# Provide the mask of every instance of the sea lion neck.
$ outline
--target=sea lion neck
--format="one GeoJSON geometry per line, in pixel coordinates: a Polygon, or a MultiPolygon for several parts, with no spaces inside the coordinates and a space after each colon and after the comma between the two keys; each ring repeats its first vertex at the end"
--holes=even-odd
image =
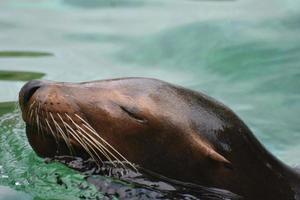
{"type": "MultiPolygon", "coordinates": [[[[230,162],[233,171],[218,177],[217,187],[225,188],[248,199],[255,199],[259,200],[268,199],[299,199],[299,192],[300,180],[299,175],[290,167],[284,164],[269,152],[258,140],[244,122],[227,107],[216,101],[206,96],[202,95],[194,94],[192,101],[193,108],[192,112],[193,128],[203,140],[209,143],[213,149],[230,162]]],[[[192,95],[189,90],[184,90],[184,96],[192,95]]]]}
{"type": "Polygon", "coordinates": [[[295,193],[295,195],[294,195],[296,200],[299,200],[300,198],[300,169],[291,169],[290,167],[289,171],[290,179],[291,179],[290,183],[292,188],[295,193]]]}
{"type": "MultiPolygon", "coordinates": [[[[258,161],[255,165],[256,167],[252,169],[249,177],[251,177],[251,183],[248,184],[248,188],[250,186],[254,189],[250,190],[247,190],[248,194],[244,194],[247,198],[245,199],[279,199],[300,200],[300,174],[296,170],[279,160],[263,147],[259,141],[253,140],[256,144],[252,144],[252,147],[256,150],[255,154],[258,157],[258,161]]],[[[249,165],[252,163],[246,163],[249,165]]],[[[244,167],[245,170],[248,167],[244,167]]],[[[243,172],[246,173],[246,171],[243,172]]]]}

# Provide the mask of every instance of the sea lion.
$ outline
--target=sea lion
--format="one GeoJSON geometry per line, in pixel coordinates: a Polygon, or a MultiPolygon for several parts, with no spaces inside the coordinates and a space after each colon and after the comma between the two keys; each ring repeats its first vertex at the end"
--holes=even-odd
{"type": "Polygon", "coordinates": [[[300,199],[300,175],[288,166],[278,160],[267,151],[253,135],[250,130],[234,112],[221,103],[201,93],[162,81],[148,78],[122,78],[80,83],[66,83],[34,80],[25,84],[19,93],[19,102],[22,112],[22,116],[26,124],[26,132],[31,145],[38,155],[45,157],[51,157],[59,155],[72,155],[84,158],[92,158],[100,164],[104,161],[109,161],[115,165],[136,170],[138,166],[177,180],[225,189],[252,200],[269,199],[300,199]]]}

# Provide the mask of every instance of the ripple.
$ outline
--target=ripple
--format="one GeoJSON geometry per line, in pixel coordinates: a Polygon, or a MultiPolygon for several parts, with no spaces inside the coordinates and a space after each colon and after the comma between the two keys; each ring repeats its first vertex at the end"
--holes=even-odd
{"type": "Polygon", "coordinates": [[[63,3],[72,6],[74,6],[87,9],[92,9],[104,7],[113,7],[130,6],[140,6],[144,4],[145,4],[145,2],[141,0],[88,0],[90,1],[82,0],[64,0],[63,3]]]}
{"type": "MultiPolygon", "coordinates": [[[[0,117],[0,161],[1,159],[0,181],[1,185],[9,187],[16,190],[23,191],[31,195],[36,199],[80,199],[81,196],[87,199],[94,199],[99,198],[102,196],[100,192],[98,192],[94,186],[86,182],[84,176],[74,171],[59,163],[55,163],[47,164],[33,152],[27,140],[23,124],[18,111],[14,111],[1,116],[0,117]],[[59,184],[62,180],[63,185],[59,184]]],[[[1,187],[0,189],[0,199],[2,199],[1,187]]],[[[18,200],[22,198],[14,198],[18,200]]]]}
{"type": "Polygon", "coordinates": [[[0,58],[3,57],[38,57],[53,56],[54,54],[48,52],[32,51],[0,51],[0,58]]]}
{"type": "Polygon", "coordinates": [[[4,30],[14,28],[17,26],[15,24],[3,21],[0,21],[0,30],[4,30]]]}
{"type": "Polygon", "coordinates": [[[1,70],[0,70],[0,80],[13,81],[28,81],[34,79],[38,79],[42,78],[45,74],[44,73],[36,72],[17,71],[1,70]]]}
{"type": "Polygon", "coordinates": [[[4,115],[4,114],[12,112],[16,107],[17,103],[13,101],[11,102],[0,102],[0,116],[4,115]]]}
{"type": "Polygon", "coordinates": [[[31,200],[32,198],[28,195],[22,192],[16,191],[8,187],[2,186],[0,186],[0,189],[1,199],[11,200],[15,199],[24,200],[31,200]]]}
{"type": "Polygon", "coordinates": [[[96,33],[76,33],[72,34],[69,34],[65,35],[66,38],[72,40],[82,42],[117,42],[122,41],[126,38],[124,36],[124,38],[117,35],[104,34],[96,33]]]}

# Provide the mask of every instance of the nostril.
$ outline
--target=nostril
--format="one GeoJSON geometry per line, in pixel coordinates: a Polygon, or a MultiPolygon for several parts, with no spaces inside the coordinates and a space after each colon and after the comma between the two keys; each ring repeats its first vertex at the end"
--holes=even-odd
{"type": "Polygon", "coordinates": [[[30,99],[33,95],[40,87],[41,86],[35,86],[29,89],[29,90],[24,93],[24,103],[30,102],[29,101],[30,99]]]}
{"type": "Polygon", "coordinates": [[[44,85],[45,84],[41,81],[35,80],[29,82],[24,85],[20,92],[20,105],[26,105],[30,100],[30,99],[38,89],[44,85]]]}

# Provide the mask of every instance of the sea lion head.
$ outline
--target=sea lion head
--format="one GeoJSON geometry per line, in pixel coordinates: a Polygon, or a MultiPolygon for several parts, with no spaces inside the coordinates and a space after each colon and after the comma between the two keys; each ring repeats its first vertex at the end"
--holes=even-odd
{"type": "MultiPolygon", "coordinates": [[[[256,172],[260,171],[265,177],[275,181],[274,174],[270,171],[270,167],[275,169],[277,165],[277,159],[265,159],[269,154],[256,139],[244,123],[227,107],[206,95],[155,79],[141,78],[124,78],[80,83],[68,83],[44,81],[31,81],[24,85],[19,94],[19,101],[23,118],[26,123],[26,132],[31,145],[38,155],[45,157],[51,157],[65,155],[71,155],[93,159],[100,163],[104,161],[112,161],[117,165],[123,165],[124,161],[133,169],[137,165],[168,177],[190,182],[227,189],[238,194],[247,195],[245,191],[250,191],[249,187],[256,187],[257,183],[256,172]]],[[[258,191],[252,190],[253,194],[258,191]]]]}

